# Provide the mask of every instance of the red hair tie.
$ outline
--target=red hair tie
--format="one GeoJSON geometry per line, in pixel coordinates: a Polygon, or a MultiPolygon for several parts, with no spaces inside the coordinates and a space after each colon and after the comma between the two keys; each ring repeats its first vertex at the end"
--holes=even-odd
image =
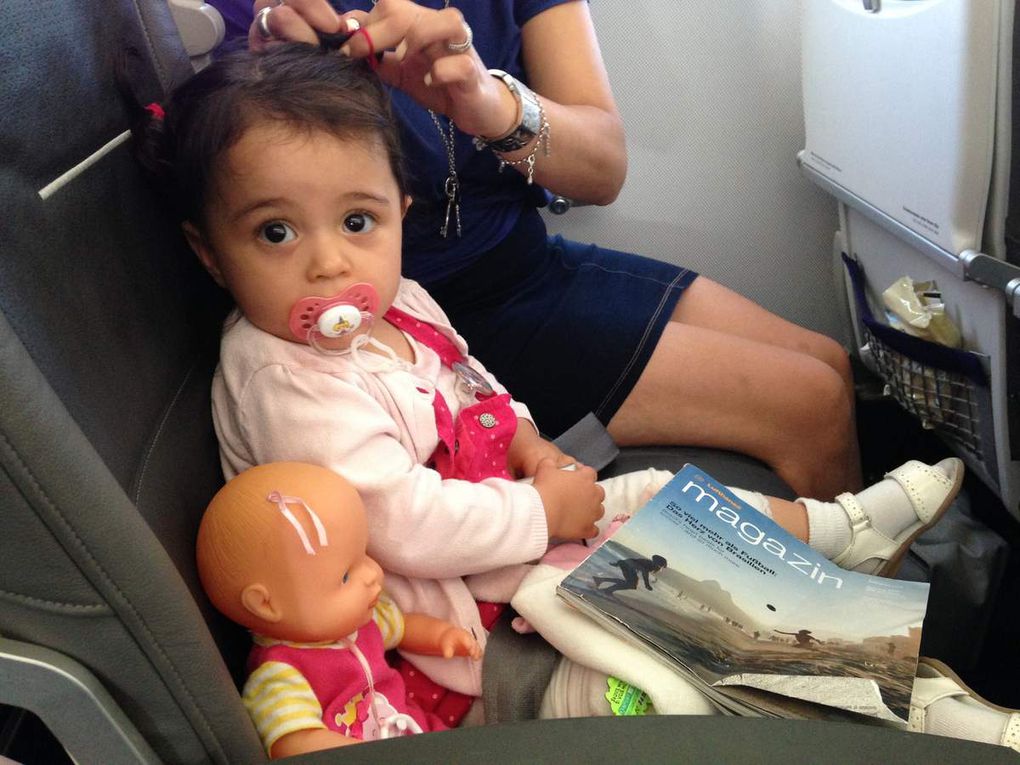
{"type": "Polygon", "coordinates": [[[374,44],[368,31],[365,27],[361,26],[351,35],[353,37],[358,35],[362,35],[369,49],[369,53],[367,58],[370,66],[373,71],[377,69],[379,62],[376,56],[376,52],[374,44]]]}
{"type": "Polygon", "coordinates": [[[151,114],[153,118],[162,121],[165,117],[165,111],[159,103],[153,102],[144,107],[151,114]]]}

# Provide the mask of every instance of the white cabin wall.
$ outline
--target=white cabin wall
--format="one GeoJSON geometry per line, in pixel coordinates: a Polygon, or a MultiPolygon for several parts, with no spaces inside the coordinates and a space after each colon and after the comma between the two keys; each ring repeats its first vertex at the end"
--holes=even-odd
{"type": "Polygon", "coordinates": [[[591,0],[591,9],[613,87],[627,130],[629,165],[627,184],[617,201],[608,207],[575,207],[562,216],[546,215],[553,232],[686,265],[748,296],[786,318],[847,343],[850,339],[845,297],[832,255],[833,234],[838,227],[836,202],[800,175],[795,158],[804,143],[800,73],[800,3],[787,0],[715,0],[706,3],[683,0],[591,0]]]}

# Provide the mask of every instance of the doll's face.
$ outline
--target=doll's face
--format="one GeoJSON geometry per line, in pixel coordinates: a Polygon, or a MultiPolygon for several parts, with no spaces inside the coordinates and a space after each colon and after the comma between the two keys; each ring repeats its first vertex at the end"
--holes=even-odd
{"type": "MultiPolygon", "coordinates": [[[[270,629],[271,636],[292,641],[307,642],[333,641],[346,637],[369,621],[382,589],[383,575],[381,567],[366,554],[367,526],[361,504],[330,508],[318,507],[311,503],[326,528],[327,544],[321,547],[310,524],[304,523],[316,555],[309,555],[302,546],[296,532],[286,532],[280,546],[281,558],[279,566],[272,566],[265,580],[282,617],[270,629]]],[[[295,516],[306,515],[302,507],[291,505],[295,516]]]]}
{"type": "Polygon", "coordinates": [[[343,140],[323,131],[300,132],[281,123],[263,122],[252,125],[219,162],[208,204],[204,233],[188,223],[184,229],[194,250],[214,278],[231,293],[242,313],[259,329],[293,342],[288,320],[295,302],[306,297],[334,297],[356,282],[370,283],[380,298],[379,315],[392,304],[400,279],[402,218],[409,200],[402,197],[385,151],[380,142],[369,137],[343,140]]]}

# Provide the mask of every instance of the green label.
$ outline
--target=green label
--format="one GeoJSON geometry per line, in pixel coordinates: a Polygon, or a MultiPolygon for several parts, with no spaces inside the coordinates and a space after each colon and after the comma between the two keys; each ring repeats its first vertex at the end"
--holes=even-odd
{"type": "Polygon", "coordinates": [[[654,713],[649,697],[644,691],[612,676],[607,678],[608,688],[605,697],[609,703],[613,714],[619,716],[625,716],[642,715],[654,713]]]}

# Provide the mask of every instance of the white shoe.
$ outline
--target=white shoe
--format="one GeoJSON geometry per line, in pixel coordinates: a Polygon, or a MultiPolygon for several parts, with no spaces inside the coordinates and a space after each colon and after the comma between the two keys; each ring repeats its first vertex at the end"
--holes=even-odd
{"type": "Polygon", "coordinates": [[[908,730],[916,732],[931,732],[928,717],[928,708],[942,699],[955,698],[960,703],[1000,715],[1003,723],[999,741],[990,741],[1020,752],[1020,712],[990,703],[971,689],[945,664],[935,659],[920,656],[910,704],[908,730]]]}
{"type": "Polygon", "coordinates": [[[962,485],[964,470],[963,462],[957,458],[948,458],[932,466],[912,460],[886,474],[885,478],[896,481],[908,497],[917,519],[892,538],[874,528],[871,517],[853,493],[839,494],[835,499],[845,510],[851,521],[851,539],[849,545],[833,559],[834,563],[846,569],[879,576],[892,577],[897,572],[910,545],[918,535],[936,523],[949,507],[962,485]]]}

